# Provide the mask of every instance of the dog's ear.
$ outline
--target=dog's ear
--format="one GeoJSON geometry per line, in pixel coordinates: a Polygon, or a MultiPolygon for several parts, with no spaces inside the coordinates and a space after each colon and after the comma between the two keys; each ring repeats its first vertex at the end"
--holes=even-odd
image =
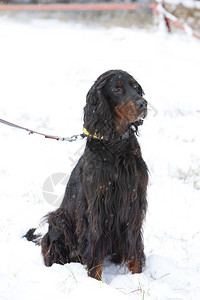
{"type": "Polygon", "coordinates": [[[93,136],[95,135],[100,138],[107,136],[108,137],[112,132],[113,134],[113,118],[112,118],[110,109],[106,99],[106,95],[104,93],[104,87],[110,75],[107,71],[106,73],[100,76],[91,88],[88,93],[86,99],[86,105],[84,109],[84,128],[88,131],[89,135],[93,136]]]}

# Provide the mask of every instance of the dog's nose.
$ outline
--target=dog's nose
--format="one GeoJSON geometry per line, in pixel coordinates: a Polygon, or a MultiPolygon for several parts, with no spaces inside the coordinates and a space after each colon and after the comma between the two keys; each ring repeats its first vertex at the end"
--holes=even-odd
{"type": "Polygon", "coordinates": [[[147,108],[147,101],[141,98],[136,101],[136,106],[139,110],[143,110],[147,108]]]}

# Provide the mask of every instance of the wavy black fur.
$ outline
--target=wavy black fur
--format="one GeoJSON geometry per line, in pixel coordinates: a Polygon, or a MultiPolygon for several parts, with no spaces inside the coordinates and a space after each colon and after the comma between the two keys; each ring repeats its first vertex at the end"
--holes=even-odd
{"type": "Polygon", "coordinates": [[[41,239],[42,252],[45,264],[50,267],[53,263],[63,264],[76,261],[86,265],[89,275],[98,279],[101,277],[101,266],[107,257],[116,264],[126,262],[129,269],[132,273],[141,272],[145,262],[144,249],[142,235],[142,226],[147,207],[146,194],[148,179],[147,167],[142,158],[140,147],[137,141],[136,132],[131,128],[131,124],[135,125],[136,131],[142,120],[127,121],[126,116],[119,121],[115,110],[116,104],[131,102],[138,113],[137,104],[138,99],[142,99],[143,91],[140,85],[127,73],[120,70],[111,70],[101,75],[91,88],[87,95],[86,105],[84,109],[84,126],[90,134],[87,138],[85,150],[71,174],[62,204],[59,209],[48,214],[46,220],[49,224],[49,230],[41,239]],[[91,137],[95,134],[104,139],[98,139],[91,137]],[[123,124],[122,130],[118,130],[121,124],[123,124]]]}

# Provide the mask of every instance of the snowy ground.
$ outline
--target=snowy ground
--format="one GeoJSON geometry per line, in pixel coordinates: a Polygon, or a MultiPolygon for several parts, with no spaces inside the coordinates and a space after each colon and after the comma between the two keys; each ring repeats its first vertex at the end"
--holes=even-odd
{"type": "MultiPolygon", "coordinates": [[[[34,135],[0,124],[1,161],[0,168],[1,195],[0,224],[0,299],[24,300],[79,299],[110,299],[151,299],[156,300],[173,299],[196,300],[200,299],[200,157],[200,116],[199,87],[200,43],[183,34],[168,36],[160,30],[149,32],[143,30],[116,28],[106,29],[101,27],[59,22],[55,20],[39,20],[24,22],[0,17],[0,117],[26,127],[54,135],[69,136],[82,132],[82,110],[85,103],[85,95],[95,79],[105,70],[120,68],[129,72],[142,84],[146,94],[146,98],[151,105],[148,117],[140,131],[139,141],[151,173],[148,194],[149,207],[144,230],[145,251],[147,260],[143,274],[135,275],[128,273],[124,266],[115,266],[108,263],[104,264],[102,283],[87,277],[85,267],[78,263],[64,265],[54,265],[50,268],[44,267],[40,252],[40,248],[21,238],[28,228],[38,225],[42,217],[54,208],[43,196],[43,184],[48,177],[56,173],[63,173],[69,175],[84,146],[85,141],[79,141],[75,143],[59,142],[34,135]]],[[[57,185],[55,194],[63,193],[65,186],[57,185]]]]}

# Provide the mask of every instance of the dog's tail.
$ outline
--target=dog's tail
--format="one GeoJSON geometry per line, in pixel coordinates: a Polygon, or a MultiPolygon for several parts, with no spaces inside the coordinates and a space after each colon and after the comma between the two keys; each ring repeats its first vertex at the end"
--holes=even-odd
{"type": "Polygon", "coordinates": [[[33,228],[29,229],[27,233],[22,237],[25,238],[29,241],[31,241],[35,243],[36,245],[40,245],[40,243],[42,236],[39,234],[35,234],[35,232],[37,228],[33,228]]]}

